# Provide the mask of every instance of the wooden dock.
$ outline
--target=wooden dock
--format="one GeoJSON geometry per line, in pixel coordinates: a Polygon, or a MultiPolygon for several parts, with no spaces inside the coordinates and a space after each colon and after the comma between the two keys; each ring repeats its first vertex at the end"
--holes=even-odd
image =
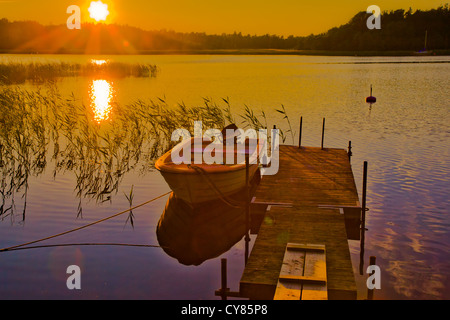
{"type": "Polygon", "coordinates": [[[253,207],[265,207],[258,233],[240,282],[239,295],[251,299],[269,300],[274,299],[282,268],[287,261],[283,262],[288,244],[296,244],[326,247],[326,299],[356,299],[357,291],[347,239],[358,239],[359,233],[360,203],[347,151],[342,149],[287,146],[281,145],[280,150],[280,160],[279,171],[276,175],[263,177],[253,199],[253,207]],[[353,236],[349,236],[352,217],[353,224],[357,229],[353,236]],[[271,203],[286,203],[292,206],[267,205],[271,203]]]}

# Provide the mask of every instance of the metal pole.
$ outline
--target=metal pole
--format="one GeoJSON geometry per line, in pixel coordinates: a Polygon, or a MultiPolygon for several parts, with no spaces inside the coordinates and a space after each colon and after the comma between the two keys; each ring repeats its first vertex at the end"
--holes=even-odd
{"type": "Polygon", "coordinates": [[[323,150],[324,140],[325,123],[325,118],[323,118],[323,122],[322,135],[321,149],[323,150]]]}
{"type": "Polygon", "coordinates": [[[352,145],[351,141],[349,141],[348,150],[348,154],[349,162],[351,162],[352,153],[351,149],[352,151],[352,145]]]}
{"type": "Polygon", "coordinates": [[[250,205],[249,174],[249,141],[250,140],[246,139],[245,155],[246,169],[246,182],[245,186],[246,192],[245,216],[246,222],[245,220],[246,226],[245,247],[245,265],[247,264],[249,253],[249,244],[250,238],[249,234],[250,216],[250,205]]]}
{"type": "Polygon", "coordinates": [[[361,232],[360,254],[360,274],[363,275],[364,256],[365,238],[365,233],[366,229],[365,226],[366,204],[366,200],[367,178],[368,164],[366,160],[364,163],[363,182],[362,198],[361,219],[361,228],[360,232],[361,232]]]}
{"type": "Polygon", "coordinates": [[[299,148],[301,147],[302,131],[302,115],[300,118],[300,122],[299,137],[299,148]]]}
{"type": "Polygon", "coordinates": [[[365,224],[366,206],[366,198],[367,184],[367,180],[368,164],[366,160],[364,163],[363,179],[362,202],[362,229],[365,230],[365,224]]]}

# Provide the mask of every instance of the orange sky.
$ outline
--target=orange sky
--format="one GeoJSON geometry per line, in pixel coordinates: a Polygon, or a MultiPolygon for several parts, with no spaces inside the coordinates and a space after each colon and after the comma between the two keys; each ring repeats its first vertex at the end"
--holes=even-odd
{"type": "MultiPolygon", "coordinates": [[[[242,0],[103,0],[104,3],[108,3],[111,14],[106,21],[110,23],[127,24],[148,30],[163,29],[185,32],[227,33],[240,32],[244,34],[264,34],[293,35],[300,36],[325,32],[331,28],[344,24],[359,11],[365,11],[369,5],[376,4],[383,10],[408,9],[408,8],[425,10],[436,8],[440,5],[445,4],[447,0],[343,0],[242,0]]],[[[90,0],[0,0],[0,18],[6,17],[10,20],[33,20],[45,24],[64,24],[67,19],[66,8],[71,4],[79,5],[82,9],[82,21],[92,21],[87,10],[90,0]]]]}

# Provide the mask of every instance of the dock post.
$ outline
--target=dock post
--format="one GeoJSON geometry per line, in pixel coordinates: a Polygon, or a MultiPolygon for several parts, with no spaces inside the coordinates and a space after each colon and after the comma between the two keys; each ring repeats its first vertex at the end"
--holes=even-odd
{"type": "Polygon", "coordinates": [[[324,143],[324,139],[325,123],[325,118],[323,118],[323,123],[322,132],[322,136],[321,149],[323,150],[324,143]]]}
{"type": "Polygon", "coordinates": [[[249,253],[249,244],[250,238],[249,234],[250,230],[250,192],[249,187],[250,189],[249,180],[249,152],[250,154],[249,145],[249,141],[250,140],[246,139],[246,150],[245,154],[246,172],[246,178],[245,187],[246,191],[245,204],[245,221],[246,225],[245,246],[245,265],[247,264],[249,253]]]}
{"type": "Polygon", "coordinates": [[[227,259],[223,258],[222,260],[221,258],[221,294],[222,300],[227,300],[227,259]]]}
{"type": "Polygon", "coordinates": [[[302,131],[302,116],[300,117],[300,121],[299,136],[299,148],[301,148],[302,131]]]}
{"type": "Polygon", "coordinates": [[[348,148],[348,154],[349,162],[351,162],[352,153],[351,149],[352,151],[352,145],[351,141],[349,141],[348,148]]]}
{"type": "Polygon", "coordinates": [[[362,276],[363,272],[364,258],[365,236],[366,227],[365,229],[366,204],[366,199],[367,179],[368,165],[367,161],[364,162],[363,181],[362,199],[361,218],[361,228],[360,232],[361,232],[360,254],[360,273],[362,276]]]}
{"type": "MultiPolygon", "coordinates": [[[[375,289],[368,289],[367,298],[369,300],[373,300],[374,290],[375,289]]],[[[369,265],[371,265],[371,266],[376,264],[376,258],[375,256],[371,256],[370,259],[369,265]]]]}

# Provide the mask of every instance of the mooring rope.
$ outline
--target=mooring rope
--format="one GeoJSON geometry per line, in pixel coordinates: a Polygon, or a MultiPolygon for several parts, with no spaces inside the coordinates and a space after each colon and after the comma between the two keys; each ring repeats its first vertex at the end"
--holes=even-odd
{"type": "Polygon", "coordinates": [[[135,247],[139,247],[160,248],[167,248],[169,247],[157,245],[143,244],[118,243],[64,243],[62,244],[56,244],[44,245],[32,246],[18,247],[6,250],[9,251],[25,250],[30,249],[45,248],[58,247],[79,246],[116,246],[135,247]]]}
{"type": "Polygon", "coordinates": [[[12,250],[17,248],[22,247],[40,242],[54,238],[86,228],[91,226],[105,221],[111,219],[128,212],[143,206],[147,204],[157,200],[171,193],[173,191],[170,191],[166,193],[152,199],[130,208],[120,212],[113,215],[79,227],[60,233],[50,236],[36,240],[21,244],[1,249],[0,248],[0,252],[12,251],[12,250]]]}
{"type": "Polygon", "coordinates": [[[216,185],[210,178],[207,172],[203,168],[193,165],[188,165],[188,167],[193,169],[198,172],[204,177],[207,182],[215,192],[219,198],[221,200],[226,204],[231,207],[236,208],[245,208],[245,202],[234,201],[222,193],[218,187],[216,185]]]}

